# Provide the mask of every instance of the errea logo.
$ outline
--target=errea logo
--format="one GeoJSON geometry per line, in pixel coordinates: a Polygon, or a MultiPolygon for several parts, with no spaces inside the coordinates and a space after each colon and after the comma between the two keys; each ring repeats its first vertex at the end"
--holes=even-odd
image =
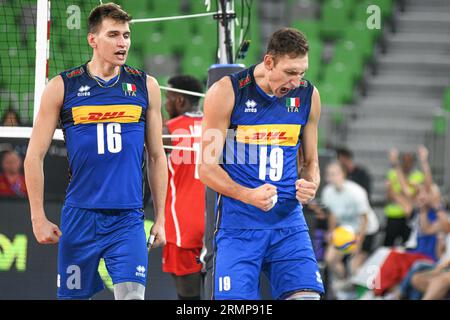
{"type": "Polygon", "coordinates": [[[321,284],[323,284],[322,278],[320,272],[318,271],[316,271],[316,281],[321,284]]]}
{"type": "Polygon", "coordinates": [[[137,272],[134,274],[138,277],[142,277],[145,278],[145,276],[146,268],[144,266],[140,265],[139,264],[136,268],[137,272]]]}
{"type": "Polygon", "coordinates": [[[249,100],[251,99],[247,100],[245,104],[246,106],[246,108],[244,110],[245,113],[249,112],[256,113],[257,111],[256,106],[257,108],[257,103],[253,100],[249,100]]]}
{"type": "Polygon", "coordinates": [[[86,85],[87,86],[81,86],[78,90],[78,94],[76,95],[81,96],[90,96],[90,91],[89,93],[90,87],[86,85]]]}

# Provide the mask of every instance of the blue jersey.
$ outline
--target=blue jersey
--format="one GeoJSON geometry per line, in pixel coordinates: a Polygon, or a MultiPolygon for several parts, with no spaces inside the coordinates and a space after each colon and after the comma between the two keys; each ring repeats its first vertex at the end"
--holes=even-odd
{"type": "Polygon", "coordinates": [[[143,159],[146,113],[149,104],[145,73],[125,65],[121,67],[119,75],[102,86],[88,73],[86,64],[61,73],[64,84],[64,102],[60,116],[68,154],[70,179],[66,196],[65,204],[76,208],[97,209],[127,209],[143,207],[143,159]]]}
{"type": "Polygon", "coordinates": [[[255,228],[260,229],[288,227],[300,225],[306,226],[300,205],[296,199],[295,182],[298,178],[297,157],[301,142],[300,138],[304,127],[307,123],[310,111],[313,87],[307,80],[303,80],[298,88],[292,90],[285,96],[281,98],[267,95],[256,83],[253,75],[254,66],[230,76],[235,94],[235,104],[231,116],[230,123],[223,154],[223,168],[235,182],[252,189],[267,183],[277,186],[278,202],[274,208],[266,212],[229,197],[220,197],[220,228],[255,228]]]}

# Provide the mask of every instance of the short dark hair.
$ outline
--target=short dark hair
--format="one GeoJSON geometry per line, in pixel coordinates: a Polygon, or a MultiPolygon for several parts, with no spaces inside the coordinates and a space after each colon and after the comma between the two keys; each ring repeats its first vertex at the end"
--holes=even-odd
{"type": "Polygon", "coordinates": [[[17,111],[16,111],[11,107],[6,110],[6,111],[3,115],[0,126],[1,125],[12,125],[7,123],[6,122],[6,121],[8,114],[13,114],[15,117],[19,126],[21,125],[21,119],[17,111]]]}
{"type": "Polygon", "coordinates": [[[351,159],[353,159],[353,154],[349,149],[342,147],[338,147],[340,148],[336,148],[336,153],[337,157],[343,156],[344,157],[351,159]]]}
{"type": "MultiPolygon", "coordinates": [[[[190,91],[201,93],[203,93],[203,86],[201,82],[196,78],[190,75],[178,75],[172,77],[168,80],[168,84],[173,88],[190,91]]],[[[190,103],[193,106],[197,105],[201,97],[186,94],[182,94],[190,103]]]]}
{"type": "Polygon", "coordinates": [[[303,33],[296,29],[292,28],[283,28],[273,33],[269,41],[267,48],[266,54],[269,54],[275,57],[287,55],[292,58],[300,56],[304,56],[308,53],[309,49],[308,41],[303,33]]]}
{"type": "Polygon", "coordinates": [[[94,8],[90,13],[88,20],[88,33],[96,33],[104,18],[110,18],[116,21],[120,21],[124,23],[131,21],[132,17],[118,5],[114,3],[110,2],[111,3],[102,4],[94,8]]]}

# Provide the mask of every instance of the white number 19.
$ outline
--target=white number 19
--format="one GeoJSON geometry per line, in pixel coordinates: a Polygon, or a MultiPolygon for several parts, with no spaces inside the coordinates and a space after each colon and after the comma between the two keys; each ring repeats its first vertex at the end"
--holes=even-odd
{"type": "Polygon", "coordinates": [[[276,147],[271,149],[269,157],[268,158],[267,151],[267,147],[263,145],[260,149],[260,155],[259,178],[261,180],[265,180],[267,173],[267,159],[269,158],[270,169],[269,170],[269,176],[270,180],[274,181],[278,181],[281,179],[283,171],[283,151],[280,147],[276,147]]]}

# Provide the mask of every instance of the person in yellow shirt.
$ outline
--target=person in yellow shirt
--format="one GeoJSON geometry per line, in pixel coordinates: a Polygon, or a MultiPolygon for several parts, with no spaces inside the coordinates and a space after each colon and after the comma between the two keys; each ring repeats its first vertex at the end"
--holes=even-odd
{"type": "MultiPolygon", "coordinates": [[[[387,220],[386,227],[386,232],[384,242],[384,246],[391,246],[395,245],[398,238],[400,238],[402,244],[406,242],[410,233],[410,228],[408,225],[408,220],[413,210],[413,200],[417,193],[420,185],[424,183],[425,177],[423,172],[414,168],[415,162],[415,157],[413,153],[403,153],[400,158],[398,150],[392,148],[389,157],[392,168],[387,172],[386,190],[388,202],[384,209],[387,220]]],[[[427,165],[425,151],[420,147],[418,152],[422,165],[424,157],[427,165]]]]}

